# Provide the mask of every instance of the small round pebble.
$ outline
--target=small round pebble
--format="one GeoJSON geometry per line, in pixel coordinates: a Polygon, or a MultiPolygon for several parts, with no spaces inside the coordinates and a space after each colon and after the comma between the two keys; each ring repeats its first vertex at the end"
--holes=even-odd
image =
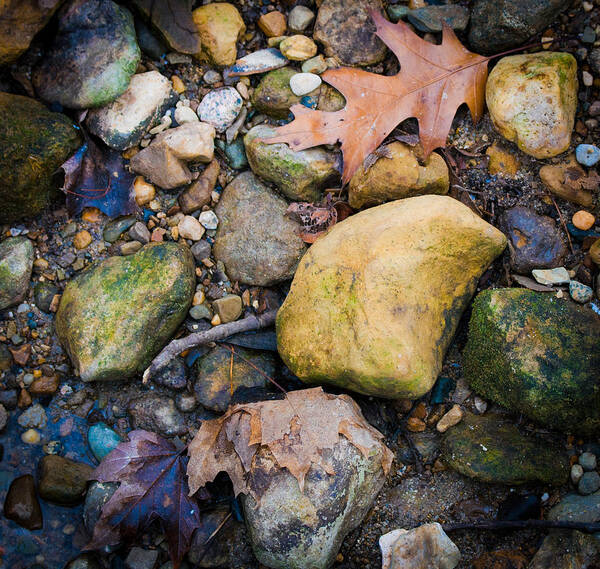
{"type": "Polygon", "coordinates": [[[311,73],[297,73],[290,78],[290,88],[296,96],[304,96],[320,86],[322,81],[318,75],[311,73]]]}
{"type": "Polygon", "coordinates": [[[73,244],[75,248],[80,250],[86,248],[92,241],[92,237],[90,233],[86,230],[82,230],[75,235],[73,239],[73,244]]]}
{"type": "Polygon", "coordinates": [[[583,495],[588,495],[593,493],[600,489],[600,475],[595,471],[590,472],[585,472],[581,478],[578,484],[578,492],[583,495]]]}
{"type": "Polygon", "coordinates": [[[185,123],[192,122],[197,122],[199,119],[197,114],[190,107],[182,105],[182,106],[176,108],[174,114],[175,121],[180,125],[185,123]]]}
{"type": "Polygon", "coordinates": [[[573,215],[572,220],[573,225],[578,229],[585,231],[589,230],[594,226],[595,222],[595,216],[588,212],[584,210],[579,210],[573,215]]]}
{"type": "Polygon", "coordinates": [[[579,144],[576,149],[576,158],[579,163],[583,165],[588,167],[592,167],[597,164],[600,160],[600,148],[594,145],[590,144],[579,144]]]}
{"type": "Polygon", "coordinates": [[[238,116],[243,104],[243,99],[237,90],[232,87],[226,87],[213,90],[206,94],[199,105],[197,111],[198,115],[203,122],[213,125],[218,132],[224,132],[238,116]]]}
{"type": "Polygon", "coordinates": [[[579,459],[579,463],[585,471],[592,471],[596,469],[597,464],[597,460],[596,455],[590,452],[585,452],[580,455],[579,459]]]}
{"type": "Polygon", "coordinates": [[[155,188],[152,184],[148,183],[144,180],[143,176],[138,176],[135,178],[134,185],[135,199],[137,204],[141,206],[145,205],[152,201],[155,197],[155,188]]]}
{"type": "Polygon", "coordinates": [[[41,438],[39,432],[34,429],[29,429],[22,433],[21,438],[22,442],[26,444],[38,444],[41,438]]]}
{"type": "Polygon", "coordinates": [[[316,55],[317,51],[317,46],[313,40],[303,35],[293,35],[283,40],[279,46],[281,53],[287,58],[293,61],[303,61],[316,55]]]}
{"type": "Polygon", "coordinates": [[[200,214],[198,219],[201,225],[205,228],[209,230],[213,230],[217,228],[218,224],[218,218],[212,209],[208,211],[205,211],[200,214]]]}
{"type": "Polygon", "coordinates": [[[184,92],[186,90],[185,86],[183,82],[178,76],[174,75],[171,78],[172,86],[173,84],[173,89],[176,93],[180,94],[184,92]]]}
{"type": "Polygon", "coordinates": [[[593,297],[593,290],[592,288],[577,281],[571,280],[569,284],[569,292],[573,300],[579,303],[583,304],[589,302],[593,297]]]}
{"type": "Polygon", "coordinates": [[[204,82],[210,85],[214,84],[220,81],[221,81],[221,75],[216,71],[212,70],[208,70],[203,76],[203,78],[204,82]]]}
{"type": "Polygon", "coordinates": [[[193,241],[197,241],[201,239],[205,231],[205,230],[202,226],[197,219],[192,216],[187,215],[182,218],[178,225],[179,234],[182,238],[189,239],[193,241]]]}
{"type": "Polygon", "coordinates": [[[583,467],[579,464],[574,464],[571,468],[570,474],[570,478],[573,483],[573,484],[577,485],[579,482],[584,473],[583,467]]]}
{"type": "Polygon", "coordinates": [[[292,32],[302,32],[311,24],[315,17],[313,11],[304,6],[295,6],[290,12],[288,18],[288,26],[292,32]]]}

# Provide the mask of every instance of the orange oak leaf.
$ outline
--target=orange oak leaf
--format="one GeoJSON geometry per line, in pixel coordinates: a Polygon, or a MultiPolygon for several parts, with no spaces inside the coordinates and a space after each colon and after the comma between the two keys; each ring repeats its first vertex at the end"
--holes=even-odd
{"type": "Polygon", "coordinates": [[[426,158],[436,147],[444,146],[457,109],[463,102],[467,104],[476,123],[484,111],[484,92],[487,75],[487,58],[468,51],[460,42],[450,27],[444,26],[442,45],[434,45],[420,38],[403,22],[391,23],[376,11],[370,11],[377,28],[376,33],[395,54],[401,65],[400,72],[393,76],[384,76],[353,68],[343,68],[326,71],[321,77],[340,91],[346,97],[346,107],[336,112],[315,111],[298,104],[290,107],[295,119],[290,123],[276,129],[276,135],[263,141],[267,143],[286,143],[296,151],[324,144],[334,144],[340,140],[344,160],[343,183],[347,183],[366,157],[373,152],[401,121],[413,117],[418,119],[421,144],[426,158]]]}

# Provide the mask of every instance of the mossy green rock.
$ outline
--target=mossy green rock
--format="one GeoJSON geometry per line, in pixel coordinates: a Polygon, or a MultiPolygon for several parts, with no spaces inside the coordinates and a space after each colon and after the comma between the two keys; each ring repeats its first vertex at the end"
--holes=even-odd
{"type": "Polygon", "coordinates": [[[127,9],[109,0],[73,0],[60,10],[58,16],[58,30],[52,45],[33,72],[32,81],[38,95],[50,103],[58,103],[68,108],[83,109],[103,106],[113,101],[126,90],[139,62],[141,54],[136,39],[133,17],[127,9]]]}
{"type": "Polygon", "coordinates": [[[205,407],[214,411],[221,412],[226,411],[236,390],[240,388],[257,388],[264,387],[268,381],[265,376],[272,377],[275,370],[274,357],[270,354],[238,347],[234,348],[237,355],[233,355],[233,366],[231,362],[231,352],[218,346],[195,363],[196,373],[195,390],[198,401],[205,407]]]}
{"type": "Polygon", "coordinates": [[[274,118],[285,119],[289,116],[289,110],[291,106],[300,102],[301,97],[295,95],[292,91],[289,85],[290,78],[298,72],[290,67],[279,68],[264,75],[254,92],[252,98],[252,102],[254,106],[259,112],[264,113],[274,118]]]}
{"type": "Polygon", "coordinates": [[[37,101],[27,97],[0,92],[0,145],[2,149],[0,156],[0,200],[2,204],[1,222],[11,223],[24,217],[38,214],[49,204],[51,199],[57,194],[58,182],[53,175],[81,144],[81,138],[71,120],[61,114],[48,111],[46,107],[37,101]]]}
{"type": "Polygon", "coordinates": [[[94,265],[71,281],[65,289],[56,317],[56,331],[71,359],[76,371],[84,381],[126,379],[142,372],[171,337],[184,318],[191,304],[195,288],[195,273],[193,256],[187,247],[173,243],[147,244],[135,254],[125,257],[112,257],[94,265]]]}
{"type": "Polygon", "coordinates": [[[25,237],[13,237],[0,242],[0,310],[20,302],[24,299],[28,288],[33,265],[34,257],[33,247],[30,240],[25,237]]]}
{"type": "Polygon", "coordinates": [[[260,141],[275,136],[275,129],[265,125],[260,125],[251,129],[244,138],[246,153],[250,166],[254,173],[264,179],[276,184],[280,191],[291,200],[311,202],[320,200],[322,196],[322,190],[339,174],[340,160],[339,154],[320,147],[295,152],[285,143],[271,144],[260,141]]]}
{"type": "Polygon", "coordinates": [[[504,421],[496,415],[475,416],[468,413],[461,423],[447,431],[442,444],[442,458],[445,463],[465,476],[484,482],[506,484],[522,484],[530,482],[537,482],[553,485],[562,485],[567,481],[569,470],[569,460],[565,451],[533,436],[524,436],[512,422],[504,421]]]}
{"type": "Polygon", "coordinates": [[[492,121],[497,130],[507,139],[515,143],[523,152],[540,159],[549,158],[566,151],[569,147],[575,119],[578,87],[576,59],[570,53],[556,52],[542,52],[505,57],[500,60],[490,73],[486,88],[486,100],[492,121]]]}
{"type": "Polygon", "coordinates": [[[554,295],[514,288],[482,291],[475,299],[469,329],[469,335],[464,354],[465,375],[471,387],[482,396],[541,423],[546,426],[564,431],[590,435],[600,433],[600,318],[590,308],[578,305],[566,298],[558,299],[554,295]]]}
{"type": "Polygon", "coordinates": [[[289,293],[277,316],[278,350],[285,363],[299,378],[308,383],[330,383],[365,394],[389,398],[419,398],[432,387],[441,369],[442,360],[455,332],[460,316],[473,295],[479,277],[505,247],[506,239],[503,234],[480,218],[458,201],[445,196],[429,195],[399,200],[366,210],[339,223],[313,244],[300,262],[289,293]]]}

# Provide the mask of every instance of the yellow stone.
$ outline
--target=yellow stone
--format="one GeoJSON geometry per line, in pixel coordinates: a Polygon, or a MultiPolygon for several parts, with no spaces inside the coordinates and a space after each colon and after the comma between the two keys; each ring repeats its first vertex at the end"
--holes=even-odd
{"type": "Polygon", "coordinates": [[[205,60],[217,66],[232,66],[237,58],[237,41],[244,35],[246,28],[244,22],[237,8],[231,4],[223,2],[219,2],[201,6],[193,11],[193,19],[201,38],[202,50],[195,56],[201,60],[205,60]]]}
{"type": "Polygon", "coordinates": [[[575,117],[577,102],[577,62],[571,54],[560,52],[542,52],[533,54],[517,55],[502,58],[490,73],[486,87],[486,100],[492,121],[496,129],[507,139],[516,143],[523,152],[540,159],[556,156],[569,148],[575,117]]]}
{"type": "Polygon", "coordinates": [[[573,225],[578,229],[586,231],[590,229],[594,226],[595,222],[595,216],[588,212],[584,210],[579,210],[573,215],[572,220],[573,225]]]}
{"type": "Polygon", "coordinates": [[[511,152],[495,143],[486,150],[486,155],[489,156],[488,170],[491,175],[500,175],[511,178],[514,178],[518,172],[520,165],[519,161],[511,152]]]}
{"type": "Polygon", "coordinates": [[[73,244],[76,248],[80,250],[85,248],[93,241],[91,234],[86,230],[82,230],[75,235],[73,239],[73,244]]]}
{"type": "Polygon", "coordinates": [[[171,81],[173,86],[174,91],[179,94],[185,92],[186,88],[182,80],[176,75],[172,75],[171,77],[171,81]]]}
{"type": "Polygon", "coordinates": [[[317,46],[313,40],[303,35],[298,34],[285,38],[279,45],[279,49],[284,56],[290,60],[295,61],[303,61],[316,55],[317,51],[317,46]]]}
{"type": "Polygon", "coordinates": [[[285,15],[278,11],[273,11],[262,15],[257,22],[259,27],[267,37],[275,37],[284,35],[286,30],[287,25],[285,15]]]}
{"type": "Polygon", "coordinates": [[[92,207],[88,207],[83,210],[82,216],[82,220],[91,223],[97,223],[101,221],[103,217],[102,212],[98,208],[92,207]]]}
{"type": "Polygon", "coordinates": [[[433,152],[422,166],[419,162],[412,149],[407,145],[400,142],[393,142],[385,147],[381,152],[381,157],[371,166],[365,170],[364,164],[359,169],[352,178],[349,185],[349,204],[356,209],[363,207],[376,205],[398,199],[426,194],[446,194],[449,189],[449,173],[446,163],[440,155],[433,152]]]}
{"type": "Polygon", "coordinates": [[[29,429],[22,433],[21,438],[22,442],[29,444],[35,444],[39,443],[41,438],[40,434],[37,430],[33,429],[29,429]]]}
{"type": "Polygon", "coordinates": [[[134,185],[135,197],[136,203],[140,206],[150,203],[155,197],[156,192],[155,187],[151,184],[145,181],[144,176],[138,176],[135,178],[134,185]]]}
{"type": "Polygon", "coordinates": [[[470,301],[481,275],[506,246],[506,237],[460,202],[447,196],[427,195],[398,200],[363,211],[340,222],[312,245],[301,261],[286,299],[278,313],[276,327],[279,354],[291,371],[303,381],[310,384],[329,383],[364,394],[393,399],[420,397],[432,388],[441,370],[444,355],[453,337],[463,311],[470,301]]]}

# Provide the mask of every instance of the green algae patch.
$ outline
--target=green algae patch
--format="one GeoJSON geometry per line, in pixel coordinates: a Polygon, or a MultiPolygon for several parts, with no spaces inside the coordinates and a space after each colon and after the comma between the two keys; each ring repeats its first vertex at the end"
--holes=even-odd
{"type": "Polygon", "coordinates": [[[169,340],[183,320],[191,304],[195,288],[195,273],[193,257],[188,247],[174,243],[158,243],[147,245],[134,255],[123,257],[112,257],[93,265],[70,282],[65,289],[56,317],[56,331],[77,372],[84,381],[127,379],[143,371],[152,359],[169,340]]]}
{"type": "Polygon", "coordinates": [[[589,435],[597,434],[600,430],[600,354],[598,347],[600,340],[600,319],[589,307],[578,305],[568,299],[558,299],[554,295],[515,288],[483,291],[474,301],[467,343],[464,354],[465,377],[477,393],[511,410],[521,413],[543,425],[563,431],[589,435]]]}
{"type": "Polygon", "coordinates": [[[39,214],[58,194],[59,181],[54,175],[61,166],[75,151],[80,145],[82,140],[72,121],[63,114],[48,111],[45,106],[32,98],[0,92],[0,145],[2,149],[0,156],[0,199],[3,209],[1,216],[3,222],[14,222],[24,217],[39,214]]]}
{"type": "Polygon", "coordinates": [[[450,467],[464,475],[482,482],[512,485],[538,482],[551,485],[562,485],[567,481],[569,470],[569,460],[565,451],[540,438],[523,435],[513,423],[505,421],[496,415],[475,416],[468,413],[461,423],[447,431],[442,443],[442,459],[450,467]]]}
{"type": "Polygon", "coordinates": [[[274,118],[281,119],[286,119],[289,114],[289,110],[292,105],[299,103],[301,98],[293,93],[289,85],[290,78],[298,72],[288,67],[284,67],[265,74],[256,88],[252,97],[252,102],[254,106],[259,112],[264,113],[274,118]]]}

